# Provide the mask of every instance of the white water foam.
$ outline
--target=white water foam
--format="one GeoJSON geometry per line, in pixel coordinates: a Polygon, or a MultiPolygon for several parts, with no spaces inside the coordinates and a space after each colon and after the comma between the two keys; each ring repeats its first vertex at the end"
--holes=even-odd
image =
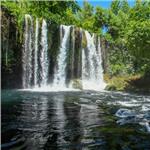
{"type": "Polygon", "coordinates": [[[87,44],[86,48],[83,48],[82,51],[82,83],[83,89],[90,90],[99,90],[97,91],[104,89],[106,85],[103,79],[102,59],[101,53],[100,42],[99,38],[98,40],[98,49],[96,52],[96,45],[94,43],[94,34],[92,35],[87,31],[85,31],[85,33],[87,44]]]}
{"type": "Polygon", "coordinates": [[[72,26],[68,26],[62,25],[60,27],[60,31],[61,41],[62,39],[61,43],[60,50],[58,57],[57,56],[58,67],[55,71],[54,76],[53,87],[57,89],[58,87],[58,89],[62,89],[66,88],[66,83],[65,85],[66,79],[66,69],[65,71],[66,67],[67,63],[66,64],[67,52],[67,42],[69,42],[68,39],[69,41],[70,33],[70,27],[72,26]],[[64,31],[64,37],[63,34],[63,29],[64,31]]]}

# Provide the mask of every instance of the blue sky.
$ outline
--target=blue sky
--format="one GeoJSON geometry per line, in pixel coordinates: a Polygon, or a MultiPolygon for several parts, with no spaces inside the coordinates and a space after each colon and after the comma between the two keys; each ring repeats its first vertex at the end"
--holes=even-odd
{"type": "MultiPolygon", "coordinates": [[[[109,8],[112,1],[113,0],[87,0],[89,3],[95,7],[96,6],[100,6],[104,8],[109,8]]],[[[136,0],[128,0],[129,5],[132,6],[134,5],[135,1],[136,0]]],[[[77,0],[78,4],[82,7],[83,5],[83,1],[85,0],[77,0]]]]}

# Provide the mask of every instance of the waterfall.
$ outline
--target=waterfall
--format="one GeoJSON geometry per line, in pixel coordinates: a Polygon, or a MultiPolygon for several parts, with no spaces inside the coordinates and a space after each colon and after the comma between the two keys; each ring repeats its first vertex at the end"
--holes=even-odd
{"type": "Polygon", "coordinates": [[[55,70],[53,85],[55,88],[55,86],[60,88],[61,87],[66,87],[66,83],[65,85],[66,79],[66,66],[67,50],[68,50],[67,48],[68,42],[70,35],[70,26],[61,25],[60,28],[60,34],[61,44],[59,52],[57,59],[58,67],[57,65],[57,70],[55,70]]]}
{"type": "Polygon", "coordinates": [[[92,35],[87,31],[85,31],[86,41],[87,41],[87,45],[86,47],[82,49],[82,83],[83,89],[92,89],[99,90],[104,88],[105,86],[105,84],[103,80],[103,76],[102,61],[100,45],[100,40],[98,40],[98,50],[96,50],[96,44],[94,42],[95,38],[94,34],[92,35]]]}
{"type": "Polygon", "coordinates": [[[102,59],[102,52],[101,48],[100,37],[98,37],[98,49],[96,57],[97,63],[97,73],[98,77],[97,75],[97,80],[100,84],[102,90],[103,89],[106,87],[106,83],[104,81],[103,74],[102,59]]]}
{"type": "Polygon", "coordinates": [[[47,24],[45,20],[43,20],[41,30],[41,40],[40,45],[41,43],[41,48],[39,51],[39,22],[37,18],[36,21],[35,30],[35,34],[33,33],[34,29],[33,31],[34,24],[33,26],[33,20],[31,16],[29,15],[25,15],[25,40],[23,54],[22,60],[23,64],[23,73],[22,78],[23,84],[23,88],[27,88],[38,87],[40,82],[40,86],[46,86],[48,81],[48,68],[49,64],[48,55],[48,51],[47,32],[47,24]],[[35,35],[34,39],[33,36],[33,35],[35,35]],[[34,47],[33,45],[34,43],[34,47]],[[40,55],[40,59],[39,57],[40,55]]]}
{"type": "Polygon", "coordinates": [[[39,29],[39,23],[38,19],[36,19],[36,23],[35,36],[35,45],[34,58],[34,86],[37,87],[38,83],[38,43],[39,29]]]}
{"type": "Polygon", "coordinates": [[[71,78],[72,80],[74,76],[73,71],[74,73],[74,60],[75,46],[75,28],[73,26],[72,33],[72,42],[71,40],[72,44],[72,54],[71,67],[71,78]]]}
{"type": "Polygon", "coordinates": [[[48,81],[48,69],[49,65],[48,54],[48,48],[47,33],[47,24],[45,20],[43,20],[42,25],[41,41],[41,48],[42,46],[41,51],[40,61],[41,67],[41,73],[40,71],[41,77],[41,82],[40,86],[46,86],[48,81]]]}
{"type": "Polygon", "coordinates": [[[50,91],[53,90],[62,90],[70,88],[97,90],[104,89],[105,85],[103,78],[102,56],[101,51],[100,38],[95,35],[96,34],[91,34],[87,31],[83,30],[83,29],[72,26],[60,25],[56,32],[53,29],[53,25],[52,28],[50,23],[43,19],[41,23],[38,17],[35,21],[35,26],[33,18],[29,15],[25,15],[25,23],[24,44],[24,48],[22,54],[22,63],[23,61],[22,68],[23,69],[22,76],[22,83],[24,89],[30,89],[32,88],[41,90],[45,89],[50,91]],[[60,38],[54,35],[59,32],[60,38]],[[54,47],[56,48],[55,54],[53,48],[54,47]]]}
{"type": "Polygon", "coordinates": [[[68,86],[69,88],[73,88],[73,84],[72,80],[74,79],[74,69],[75,55],[75,28],[76,27],[72,26],[71,39],[71,44],[72,42],[70,49],[71,53],[70,51],[70,60],[71,58],[69,65],[70,65],[69,68],[70,68],[69,73],[69,77],[71,81],[69,82],[68,86]]]}
{"type": "Polygon", "coordinates": [[[23,88],[30,88],[32,83],[32,55],[33,51],[32,42],[33,24],[33,21],[31,16],[29,15],[25,15],[25,39],[24,48],[22,62],[23,60],[23,74],[22,78],[23,84],[23,88]]]}

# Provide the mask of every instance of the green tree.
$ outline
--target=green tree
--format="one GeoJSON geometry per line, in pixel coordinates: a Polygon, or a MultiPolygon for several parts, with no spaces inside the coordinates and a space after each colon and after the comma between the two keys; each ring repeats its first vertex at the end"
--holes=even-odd
{"type": "Polygon", "coordinates": [[[129,13],[130,7],[127,0],[122,0],[121,3],[121,8],[120,9],[125,13],[129,13]]]}
{"type": "Polygon", "coordinates": [[[88,2],[84,1],[83,5],[83,9],[82,7],[81,11],[78,12],[77,18],[78,18],[80,22],[79,26],[81,26],[81,27],[90,31],[93,31],[94,33],[95,29],[94,24],[95,20],[94,15],[94,7],[89,4],[88,2]]]}
{"type": "Polygon", "coordinates": [[[94,25],[97,31],[100,29],[102,29],[102,28],[107,26],[107,10],[104,9],[100,7],[96,7],[96,11],[94,17],[95,15],[95,20],[94,25]]]}
{"type": "Polygon", "coordinates": [[[120,10],[120,1],[118,0],[113,0],[111,4],[110,9],[115,15],[117,15],[119,10],[120,10]]]}

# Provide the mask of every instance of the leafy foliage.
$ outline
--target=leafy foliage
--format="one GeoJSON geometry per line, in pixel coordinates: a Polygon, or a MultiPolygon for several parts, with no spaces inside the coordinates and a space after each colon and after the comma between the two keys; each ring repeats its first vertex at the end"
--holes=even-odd
{"type": "Polygon", "coordinates": [[[72,1],[35,1],[22,0],[18,1],[17,0],[13,1],[6,1],[2,2],[2,6],[7,8],[11,11],[12,15],[13,15],[17,18],[18,24],[19,25],[20,25],[22,20],[24,19],[24,15],[27,14],[32,14],[33,17],[43,18],[52,20],[56,22],[57,23],[67,24],[71,21],[67,18],[68,16],[68,15],[69,10],[72,14],[77,12],[80,9],[76,2],[72,1]],[[63,22],[64,21],[66,22],[63,22]]]}

